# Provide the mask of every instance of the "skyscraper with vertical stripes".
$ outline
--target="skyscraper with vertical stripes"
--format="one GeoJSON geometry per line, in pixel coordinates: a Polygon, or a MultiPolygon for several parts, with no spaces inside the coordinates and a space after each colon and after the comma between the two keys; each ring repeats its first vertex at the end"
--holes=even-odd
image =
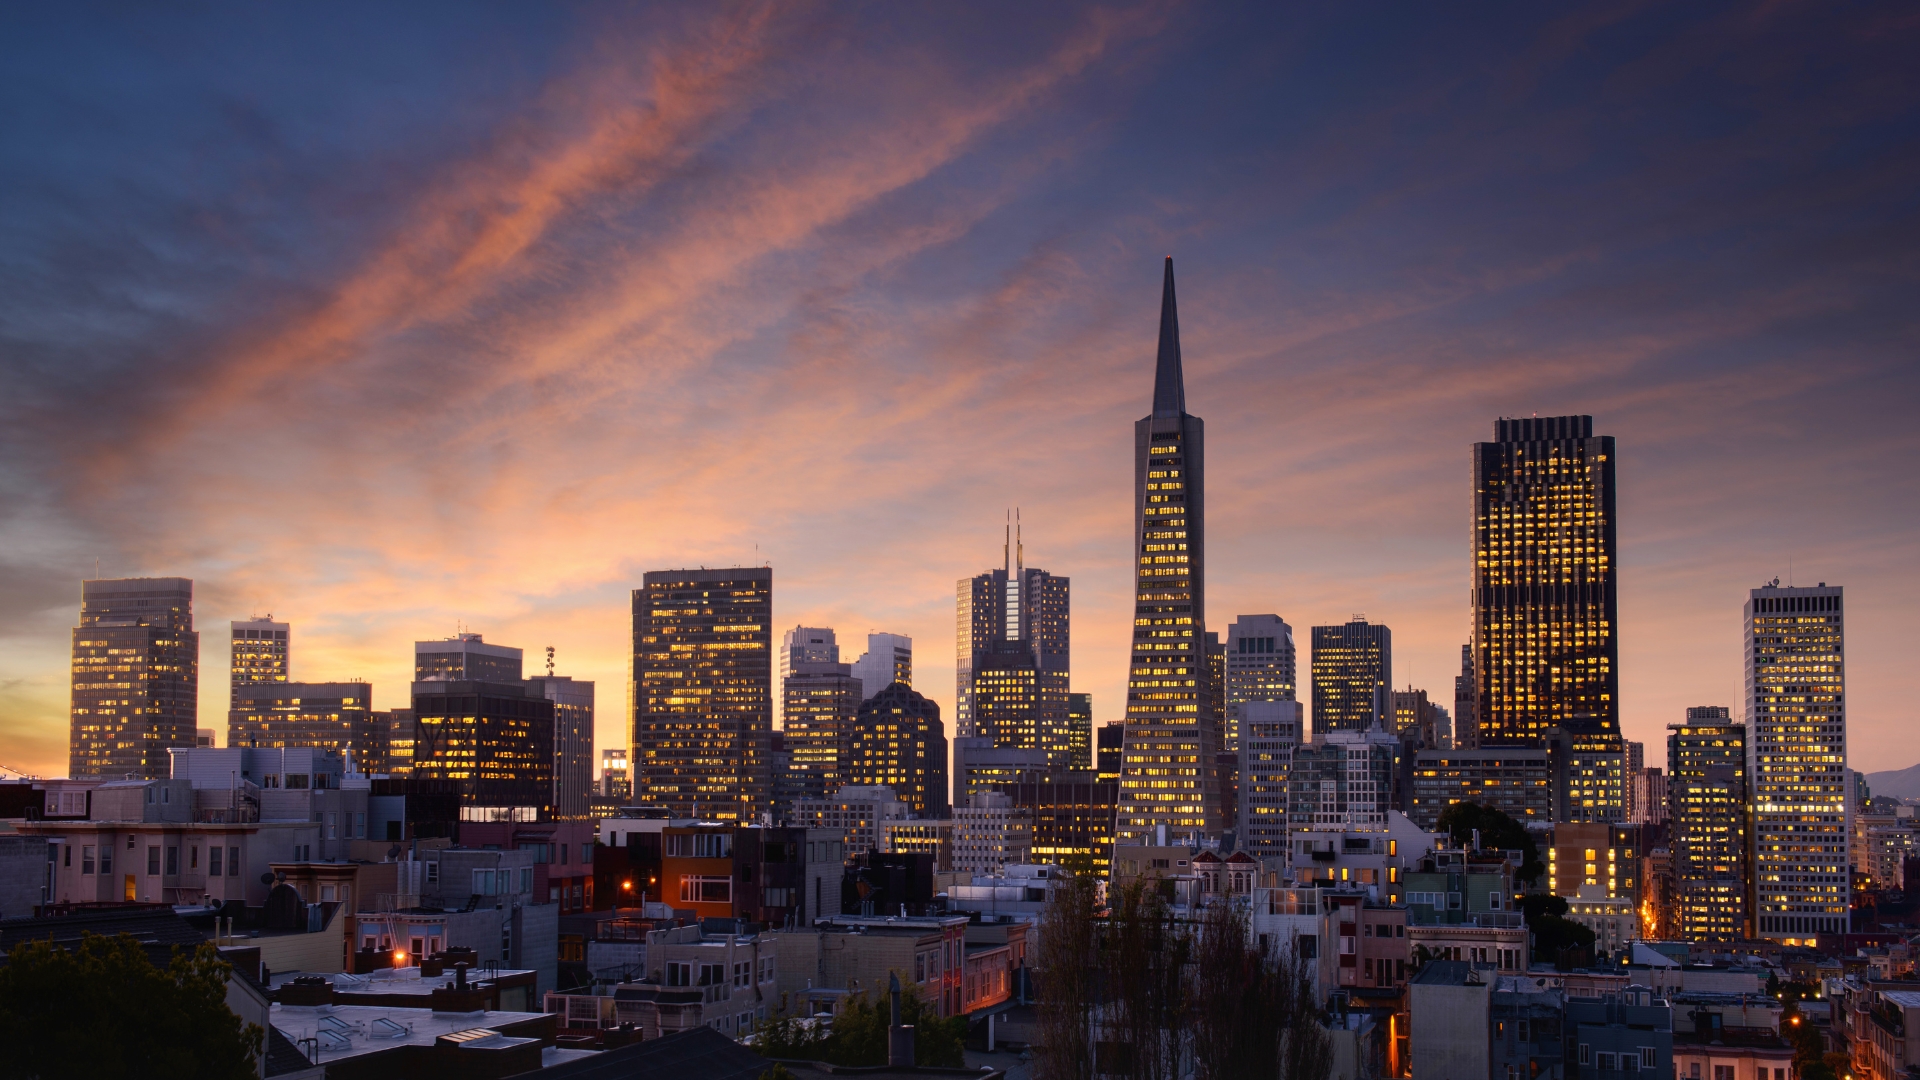
{"type": "Polygon", "coordinates": [[[1849,930],[1851,809],[1847,788],[1843,591],[1839,586],[1780,587],[1777,582],[1751,591],[1744,608],[1748,791],[1752,806],[1754,913],[1757,937],[1793,945],[1833,944],[1849,930]]]}
{"type": "Polygon", "coordinates": [[[1169,839],[1190,841],[1222,829],[1221,797],[1216,758],[1225,736],[1209,705],[1204,595],[1204,424],[1186,411],[1172,260],[1165,263],[1154,393],[1151,414],[1136,423],[1135,603],[1125,715],[1124,756],[1116,836],[1121,842],[1140,842],[1165,825],[1169,839]]]}

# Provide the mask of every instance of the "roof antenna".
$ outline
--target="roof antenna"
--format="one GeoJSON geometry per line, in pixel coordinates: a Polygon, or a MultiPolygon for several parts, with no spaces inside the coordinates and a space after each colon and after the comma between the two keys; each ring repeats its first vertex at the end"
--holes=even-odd
{"type": "Polygon", "coordinates": [[[1011,550],[1011,513],[1009,512],[1009,519],[1003,539],[1003,571],[1008,572],[1012,571],[1011,550]]]}
{"type": "Polygon", "coordinates": [[[554,677],[555,663],[555,649],[552,645],[545,646],[546,660],[546,671],[549,678],[554,677]]]}
{"type": "Polygon", "coordinates": [[[1020,513],[1019,508],[1015,508],[1015,516],[1016,568],[1023,573],[1024,567],[1024,550],[1020,527],[1020,513]]]}

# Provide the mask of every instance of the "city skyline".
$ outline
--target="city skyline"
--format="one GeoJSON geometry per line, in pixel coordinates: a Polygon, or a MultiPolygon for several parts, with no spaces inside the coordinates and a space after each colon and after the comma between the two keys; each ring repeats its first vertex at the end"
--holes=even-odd
{"type": "MultiPolygon", "coordinates": [[[[1187,392],[1213,433],[1208,602],[1216,627],[1245,612],[1274,612],[1299,629],[1365,613],[1395,630],[1395,680],[1443,700],[1469,632],[1467,451],[1497,416],[1591,415],[1620,447],[1620,682],[1622,733],[1653,746],[1690,703],[1741,701],[1740,600],[1763,580],[1850,585],[1848,743],[1854,761],[1910,765],[1896,672],[1915,648],[1916,481],[1897,469],[1913,447],[1912,315],[1892,307],[1904,218],[1886,209],[1920,169],[1910,148],[1866,164],[1836,150],[1804,116],[1871,144],[1908,115],[1862,72],[1739,80],[1646,66],[1655,48],[1521,16],[1497,27],[1462,19],[1456,44],[1501,75],[1461,84],[1408,61],[1444,29],[1411,18],[1339,87],[1405,70],[1323,118],[1222,103],[1227,82],[1192,77],[1202,55],[1281,102],[1326,71],[1276,72],[1219,17],[1056,15],[1004,61],[961,61],[924,27],[890,31],[927,47],[917,74],[868,55],[832,74],[791,24],[550,27],[510,46],[499,13],[430,61],[409,95],[302,105],[313,70],[291,62],[247,101],[257,124],[173,97],[167,124],[141,125],[152,86],[188,85],[222,100],[222,76],[109,44],[49,48],[5,66],[8,90],[54,88],[128,122],[115,134],[68,133],[54,104],[22,118],[49,153],[6,213],[22,227],[9,327],[6,556],[0,698],[6,765],[58,775],[67,754],[70,637],[83,577],[177,576],[195,581],[201,726],[224,727],[228,621],[268,610],[298,627],[297,681],[369,680],[379,709],[405,708],[413,641],[471,629],[527,649],[557,646],[562,671],[603,684],[598,744],[618,745],[630,590],[658,566],[773,565],[782,580],[772,623],[905,633],[922,643],[914,683],[951,717],[951,581],[976,569],[1010,503],[1035,527],[1029,560],[1075,580],[1074,690],[1091,692],[1097,726],[1121,716],[1129,613],[1127,424],[1137,418],[1152,317],[1134,318],[1162,255],[1176,254],[1188,295],[1187,392]],[[772,128],[853,103],[852,85],[886,75],[901,93],[822,131],[806,156],[772,128]],[[641,131],[630,123],[705,58],[720,81],[641,131]],[[198,188],[155,184],[167,161],[146,138],[209,147],[198,188]],[[529,63],[528,86],[460,83],[467,60],[513,53],[529,63]],[[150,224],[164,242],[131,246],[79,223],[114,208],[150,224]],[[1822,525],[1817,548],[1764,508],[1783,484],[1822,525]],[[1440,123],[1432,138],[1389,146],[1366,134],[1408,112],[1440,123]],[[628,70],[580,43],[601,31],[652,45],[628,70]],[[749,115],[796,72],[819,94],[749,115]],[[350,508],[350,528],[313,528],[319,502],[350,508]],[[1676,137],[1659,112],[1721,132],[1713,140],[1676,137]],[[335,135],[382,109],[390,120],[356,142],[335,135]],[[582,209],[631,252],[616,252],[579,227],[582,209]],[[745,235],[725,207],[743,204],[769,235],[745,235]],[[474,90],[469,110],[449,120],[446,86],[474,90]],[[797,446],[816,458],[805,473],[771,464],[797,446]],[[292,155],[314,180],[278,180],[277,156],[292,155]],[[535,315],[552,283],[582,298],[535,315]],[[278,452],[254,459],[230,451],[270,436],[278,452]],[[1766,112],[1773,95],[1794,95],[1807,113],[1766,112]],[[1204,183],[1178,163],[1225,160],[1204,183]],[[113,191],[150,189],[152,204],[124,206],[113,191]],[[704,196],[677,169],[722,179],[704,196]],[[1459,120],[1479,109],[1517,135],[1459,120]],[[1422,110],[1436,88],[1458,114],[1422,110]],[[481,237],[451,227],[477,212],[481,237]]],[[[1765,49],[1778,59],[1836,56],[1842,33],[1779,16],[1765,49]]],[[[1354,42],[1379,27],[1334,13],[1283,23],[1301,41],[1354,42]]],[[[1732,14],[1625,16],[1622,27],[1714,36],[1732,14]]],[[[398,61],[369,61],[374,85],[403,79],[398,61]]]]}

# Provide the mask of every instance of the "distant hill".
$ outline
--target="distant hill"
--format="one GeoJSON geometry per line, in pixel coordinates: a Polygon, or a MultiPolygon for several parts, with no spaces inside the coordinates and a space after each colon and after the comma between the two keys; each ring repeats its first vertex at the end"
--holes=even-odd
{"type": "Polygon", "coordinates": [[[1876,796],[1887,796],[1905,799],[1920,799],[1920,763],[1905,769],[1870,773],[1866,773],[1866,782],[1871,793],[1876,796]]]}

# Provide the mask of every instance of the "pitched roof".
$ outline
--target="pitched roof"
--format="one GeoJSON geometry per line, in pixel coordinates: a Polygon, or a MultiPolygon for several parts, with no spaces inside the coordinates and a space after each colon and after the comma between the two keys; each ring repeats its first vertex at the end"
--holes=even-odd
{"type": "Polygon", "coordinates": [[[267,1036],[265,1076],[270,1077],[308,1070],[315,1067],[301,1050],[282,1032],[276,1027],[269,1026],[267,1036]]]}

